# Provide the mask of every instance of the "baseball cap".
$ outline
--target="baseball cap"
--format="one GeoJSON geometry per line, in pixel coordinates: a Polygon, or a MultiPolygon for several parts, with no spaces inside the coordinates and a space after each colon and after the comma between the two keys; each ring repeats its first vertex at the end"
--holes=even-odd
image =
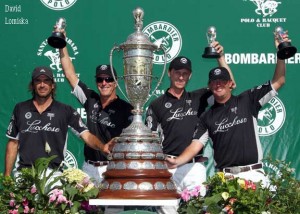
{"type": "Polygon", "coordinates": [[[34,69],[32,73],[32,79],[35,79],[41,75],[45,75],[51,79],[53,80],[53,74],[52,70],[48,67],[44,66],[39,66],[35,68],[34,69]]]}
{"type": "MultiPolygon", "coordinates": [[[[96,76],[94,77],[100,76],[98,75],[105,74],[109,76],[109,77],[113,77],[112,73],[111,72],[111,66],[109,65],[103,64],[96,67],[96,76]]],[[[115,69],[113,67],[113,70],[115,78],[117,78],[117,74],[115,69]]]]}
{"type": "Polygon", "coordinates": [[[177,56],[179,57],[174,58],[171,62],[169,66],[169,70],[176,69],[174,70],[186,69],[190,71],[191,73],[192,71],[192,67],[190,59],[186,58],[188,57],[181,56],[177,56]]]}
{"type": "Polygon", "coordinates": [[[231,80],[228,70],[224,67],[218,67],[211,69],[209,73],[209,82],[216,80],[223,80],[227,81],[231,80]]]}

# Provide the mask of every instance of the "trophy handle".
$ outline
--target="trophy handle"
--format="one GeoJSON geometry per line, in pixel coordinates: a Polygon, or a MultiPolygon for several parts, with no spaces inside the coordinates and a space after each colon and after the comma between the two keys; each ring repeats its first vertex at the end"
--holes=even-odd
{"type": "Polygon", "coordinates": [[[111,72],[115,82],[116,82],[117,86],[121,93],[129,103],[129,99],[128,98],[123,91],[118,83],[118,82],[114,74],[113,69],[113,53],[115,50],[120,51],[121,47],[120,49],[120,46],[115,45],[111,50],[110,53],[110,66],[111,72]]]}
{"type": "Polygon", "coordinates": [[[145,103],[152,97],[157,89],[160,85],[164,76],[166,70],[167,58],[165,48],[164,50],[163,46],[161,46],[155,51],[162,50],[164,54],[164,65],[162,74],[156,86],[152,92],[148,97],[145,103]]]}

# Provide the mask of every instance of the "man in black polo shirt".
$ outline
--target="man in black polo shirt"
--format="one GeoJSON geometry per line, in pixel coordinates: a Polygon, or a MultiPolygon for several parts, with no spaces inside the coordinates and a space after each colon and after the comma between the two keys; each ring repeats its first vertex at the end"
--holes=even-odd
{"type": "MultiPolygon", "coordinates": [[[[111,139],[120,135],[123,129],[130,125],[132,118],[131,110],[134,108],[128,103],[117,96],[116,91],[117,84],[112,75],[110,65],[105,65],[105,64],[97,66],[96,70],[95,81],[99,94],[85,85],[78,77],[75,72],[75,69],[70,59],[67,48],[60,49],[60,57],[64,73],[70,84],[73,89],[72,93],[74,94],[86,110],[87,118],[87,125],[90,131],[104,142],[110,141],[111,139]]],[[[106,171],[108,161],[105,155],[98,151],[86,145],[85,144],[84,151],[85,161],[82,168],[90,177],[94,178],[95,184],[99,185],[103,179],[102,173],[106,171]]],[[[117,79],[117,75],[115,69],[113,67],[114,74],[117,79]]]]}
{"type": "MultiPolygon", "coordinates": [[[[257,121],[258,113],[262,106],[272,99],[285,82],[285,61],[278,58],[275,71],[272,80],[244,92],[236,96],[231,94],[231,89],[232,82],[228,70],[223,67],[219,67],[212,69],[209,73],[209,87],[213,94],[215,99],[215,104],[201,116],[193,137],[192,144],[175,160],[167,158],[170,168],[177,167],[189,161],[201,150],[210,136],[214,152],[214,158],[217,170],[239,177],[250,180],[254,182],[262,181],[262,186],[267,186],[269,182],[268,178],[264,174],[262,167],[262,162],[263,154],[257,131],[257,121]]],[[[275,37],[276,48],[279,43],[275,37]]]]}
{"type": "Polygon", "coordinates": [[[13,171],[18,173],[21,168],[31,167],[34,162],[37,158],[52,156],[53,154],[58,156],[50,163],[48,171],[52,169],[60,167],[63,160],[67,144],[67,132],[69,126],[90,146],[105,153],[109,153],[109,145],[105,145],[100,142],[98,138],[90,133],[80,117],[76,110],[69,106],[59,102],[54,99],[54,95],[56,86],[53,78],[53,74],[50,68],[42,66],[34,68],[32,75],[32,80],[30,84],[30,89],[32,92],[33,98],[29,100],[19,103],[15,107],[6,134],[9,139],[7,144],[5,164],[5,175],[9,176],[13,169],[14,164],[18,154],[19,158],[17,164],[17,168],[13,171]]]}
{"type": "MultiPolygon", "coordinates": [[[[208,99],[213,94],[206,88],[199,89],[188,93],[185,88],[192,74],[192,67],[191,62],[187,57],[179,56],[172,60],[169,66],[168,75],[170,79],[170,88],[168,88],[165,94],[159,97],[152,102],[150,104],[146,114],[146,123],[151,130],[159,132],[162,139],[163,152],[173,159],[179,156],[190,143],[199,117],[205,110],[208,104],[208,99]]],[[[177,186],[178,192],[180,192],[187,188],[190,189],[197,185],[201,185],[206,179],[206,168],[203,162],[205,159],[202,155],[202,151],[189,163],[170,171],[173,175],[173,179],[177,186]]],[[[217,59],[219,65],[229,68],[226,63],[223,53],[223,48],[218,42],[214,42],[213,45],[217,52],[221,54],[221,57],[217,59]]],[[[176,213],[177,207],[163,207],[158,213],[176,213]]]]}

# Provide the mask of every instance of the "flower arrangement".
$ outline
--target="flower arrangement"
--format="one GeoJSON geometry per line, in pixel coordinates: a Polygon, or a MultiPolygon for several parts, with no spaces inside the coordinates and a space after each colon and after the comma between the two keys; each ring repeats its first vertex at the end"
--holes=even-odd
{"type": "Polygon", "coordinates": [[[40,214],[57,213],[102,213],[102,211],[97,209],[95,206],[89,206],[88,201],[89,198],[95,198],[98,194],[99,190],[91,181],[85,173],[78,169],[73,168],[67,169],[59,176],[55,178],[52,177],[55,172],[55,169],[48,175],[46,174],[46,170],[51,160],[55,158],[55,155],[48,158],[41,158],[36,161],[32,169],[22,169],[20,175],[16,178],[14,178],[0,174],[0,213],[10,213],[14,214],[23,213],[36,213],[40,214]]]}
{"type": "Polygon", "coordinates": [[[294,170],[288,166],[291,165],[278,160],[274,161],[269,158],[265,160],[267,161],[278,169],[279,174],[275,172],[267,172],[272,184],[267,188],[263,188],[260,183],[255,183],[251,181],[239,178],[229,177],[225,177],[223,172],[220,172],[209,178],[205,184],[206,188],[206,193],[204,197],[201,193],[201,188],[198,186],[191,190],[184,190],[181,195],[181,201],[179,206],[178,213],[185,214],[232,214],[236,213],[241,214],[260,214],[283,213],[291,213],[289,214],[299,213],[300,207],[300,182],[293,177],[294,170]]]}

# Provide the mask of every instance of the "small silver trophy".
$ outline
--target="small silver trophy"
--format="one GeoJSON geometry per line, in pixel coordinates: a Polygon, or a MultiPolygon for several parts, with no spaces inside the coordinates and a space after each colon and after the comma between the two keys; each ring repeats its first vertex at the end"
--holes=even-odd
{"type": "Polygon", "coordinates": [[[212,43],[216,40],[216,34],[217,36],[216,29],[214,26],[210,26],[208,29],[206,34],[208,43],[208,47],[206,47],[202,56],[204,58],[219,58],[220,56],[220,54],[216,52],[216,50],[212,47],[212,43]]]}
{"type": "Polygon", "coordinates": [[[277,26],[275,29],[274,33],[276,38],[277,38],[280,44],[279,43],[278,48],[277,57],[280,59],[287,59],[293,56],[294,56],[298,49],[290,44],[292,43],[284,41],[284,39],[283,37],[286,33],[281,26],[277,26]]]}
{"type": "MultiPolygon", "coordinates": [[[[47,39],[49,45],[53,47],[54,48],[58,48],[60,49],[65,47],[66,45],[65,37],[63,33],[59,32],[53,32],[51,36],[47,39]]],[[[65,18],[59,18],[56,23],[56,27],[58,30],[65,29],[66,26],[66,22],[65,18]]]]}

